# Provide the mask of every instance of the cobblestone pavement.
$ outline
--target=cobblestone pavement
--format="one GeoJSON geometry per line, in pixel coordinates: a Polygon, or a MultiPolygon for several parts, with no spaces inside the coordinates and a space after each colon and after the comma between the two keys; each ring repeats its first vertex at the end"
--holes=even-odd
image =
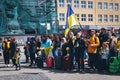
{"type": "Polygon", "coordinates": [[[3,62],[2,58],[0,58],[0,80],[118,80],[120,79],[120,75],[119,73],[115,74],[105,73],[90,73],[87,69],[85,73],[81,73],[74,71],[66,71],[53,69],[49,69],[45,68],[41,69],[35,67],[31,68],[28,67],[29,64],[22,63],[22,65],[21,63],[22,69],[18,71],[14,70],[16,69],[12,67],[6,67],[3,62]]]}
{"type": "Polygon", "coordinates": [[[49,80],[51,79],[47,77],[44,73],[39,70],[41,69],[33,68],[24,67],[29,65],[27,64],[22,64],[22,66],[21,70],[18,70],[18,71],[14,69],[16,68],[12,67],[6,67],[4,64],[0,63],[0,80],[49,80]]]}
{"type": "Polygon", "coordinates": [[[38,73],[40,74],[24,74],[14,75],[0,76],[0,80],[51,80],[47,77],[45,77],[45,75],[41,73],[42,74],[38,73]]]}

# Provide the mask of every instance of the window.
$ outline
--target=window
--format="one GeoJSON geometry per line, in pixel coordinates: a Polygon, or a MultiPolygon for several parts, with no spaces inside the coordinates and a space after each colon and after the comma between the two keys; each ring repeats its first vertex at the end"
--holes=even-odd
{"type": "Polygon", "coordinates": [[[79,14],[76,14],[76,16],[79,22],[79,14]]]}
{"type": "Polygon", "coordinates": [[[67,0],[67,4],[71,5],[72,7],[72,0],[67,0]]]}
{"type": "Polygon", "coordinates": [[[65,17],[64,13],[60,13],[59,15],[59,19],[60,21],[64,21],[64,15],[65,17]]]}
{"type": "Polygon", "coordinates": [[[98,22],[102,22],[102,15],[100,13],[98,16],[98,22]]]}
{"type": "Polygon", "coordinates": [[[115,15],[115,22],[119,22],[119,15],[115,15]]]}
{"type": "Polygon", "coordinates": [[[79,0],[74,0],[74,6],[75,8],[79,8],[79,0]]]}
{"type": "Polygon", "coordinates": [[[113,3],[111,3],[109,4],[110,10],[113,10],[113,3]]]}
{"type": "Polygon", "coordinates": [[[64,0],[59,0],[59,7],[64,7],[64,0]]]}
{"type": "Polygon", "coordinates": [[[81,14],[81,21],[86,21],[86,14],[81,14]]]}
{"type": "Polygon", "coordinates": [[[110,22],[113,22],[113,15],[110,15],[110,22]]]}
{"type": "Polygon", "coordinates": [[[115,3],[115,9],[116,11],[119,10],[119,4],[117,3],[115,3]]]}
{"type": "Polygon", "coordinates": [[[104,15],[104,22],[108,22],[108,15],[104,15]]]}
{"type": "Polygon", "coordinates": [[[93,2],[92,1],[88,1],[88,7],[89,9],[93,9],[93,2]]]}
{"type": "Polygon", "coordinates": [[[93,14],[88,14],[88,21],[93,21],[93,14]]]}
{"type": "Polygon", "coordinates": [[[104,4],[104,9],[107,10],[108,8],[108,3],[106,1],[104,4]]]}
{"type": "Polygon", "coordinates": [[[98,9],[102,9],[102,2],[98,2],[98,9]]]}
{"type": "Polygon", "coordinates": [[[81,8],[86,8],[86,1],[81,1],[81,8]]]}

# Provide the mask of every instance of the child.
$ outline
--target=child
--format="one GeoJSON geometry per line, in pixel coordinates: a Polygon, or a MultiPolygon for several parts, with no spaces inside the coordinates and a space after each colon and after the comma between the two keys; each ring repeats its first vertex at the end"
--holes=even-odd
{"type": "Polygon", "coordinates": [[[107,64],[109,51],[108,43],[106,42],[105,41],[102,45],[101,52],[101,70],[107,70],[107,64]]]}
{"type": "Polygon", "coordinates": [[[21,55],[20,52],[20,48],[16,48],[16,52],[14,56],[15,58],[15,63],[16,69],[17,71],[19,67],[19,71],[21,68],[20,63],[20,59],[21,55]]]}

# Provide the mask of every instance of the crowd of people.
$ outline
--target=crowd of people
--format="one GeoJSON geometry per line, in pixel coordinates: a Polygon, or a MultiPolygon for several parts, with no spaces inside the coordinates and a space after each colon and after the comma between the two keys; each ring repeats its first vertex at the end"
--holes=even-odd
{"type": "MultiPolygon", "coordinates": [[[[108,71],[109,59],[110,57],[114,57],[119,55],[120,51],[120,30],[116,31],[112,27],[108,32],[105,28],[101,28],[101,30],[100,31],[90,30],[85,34],[83,31],[77,32],[75,35],[73,32],[69,32],[68,36],[66,37],[65,37],[62,35],[54,34],[46,35],[42,35],[39,37],[34,38],[36,37],[27,38],[26,44],[24,46],[24,53],[26,57],[26,63],[30,62],[29,68],[30,66],[31,68],[35,61],[36,64],[36,55],[42,57],[43,59],[44,62],[51,53],[54,60],[57,56],[61,56],[62,63],[65,56],[69,56],[70,64],[69,66],[71,70],[75,68],[79,71],[84,71],[85,67],[84,60],[88,55],[88,64],[90,68],[90,71],[93,72],[97,70],[98,71],[108,71]],[[75,64],[77,64],[77,68],[75,66],[75,64]],[[30,61],[29,59],[30,57],[30,61]],[[38,54],[39,53],[41,54],[38,54]]],[[[19,66],[19,70],[20,68],[20,51],[15,40],[15,38],[11,37],[3,39],[5,40],[2,43],[2,47],[4,59],[5,64],[8,66],[9,66],[9,60],[11,59],[13,63],[16,67],[16,71],[19,66]]],[[[63,68],[64,64],[61,64],[61,69],[63,68]]]]}

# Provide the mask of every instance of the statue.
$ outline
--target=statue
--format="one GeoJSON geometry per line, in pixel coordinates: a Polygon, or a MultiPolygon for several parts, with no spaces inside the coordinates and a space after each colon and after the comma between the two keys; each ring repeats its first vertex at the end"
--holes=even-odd
{"type": "Polygon", "coordinates": [[[7,23],[6,26],[7,26],[8,32],[9,34],[16,34],[21,32],[22,33],[20,30],[20,25],[18,21],[18,4],[17,4],[17,0],[5,0],[5,13],[7,18],[7,23]],[[18,29],[19,31],[17,31],[18,29]],[[19,32],[20,31],[20,32],[19,32]]]}
{"type": "MultiPolygon", "coordinates": [[[[50,24],[51,30],[48,31],[48,33],[53,33],[57,32],[57,27],[58,29],[57,24],[58,20],[57,19],[57,14],[56,10],[58,9],[54,9],[57,7],[54,6],[55,2],[54,1],[56,0],[0,0],[0,36],[2,33],[2,35],[6,34],[4,35],[13,34],[29,34],[29,31],[35,32],[36,31],[37,33],[44,34],[46,30],[46,25],[40,25],[43,23],[50,24]],[[47,8],[48,6],[51,8],[47,8]],[[46,6],[47,3],[47,7],[46,6]]],[[[36,33],[31,33],[34,34],[36,33]]]]}

